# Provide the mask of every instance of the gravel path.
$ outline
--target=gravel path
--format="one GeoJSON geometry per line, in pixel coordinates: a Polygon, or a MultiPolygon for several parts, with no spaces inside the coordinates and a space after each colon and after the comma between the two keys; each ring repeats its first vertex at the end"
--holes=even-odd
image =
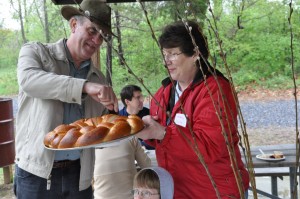
{"type": "MultiPolygon", "coordinates": [[[[286,144],[295,143],[296,137],[296,129],[295,125],[296,121],[295,110],[295,101],[291,100],[280,100],[244,101],[240,102],[240,104],[244,120],[246,124],[246,129],[248,136],[249,142],[251,146],[268,145],[282,144],[286,144]]],[[[299,106],[299,100],[298,103],[298,114],[300,109],[299,106]]]]}
{"type": "MultiPolygon", "coordinates": [[[[241,102],[241,108],[244,119],[246,123],[247,127],[251,128],[268,127],[279,127],[277,128],[294,127],[295,125],[295,101],[289,100],[278,100],[274,101],[259,101],[245,102],[241,102]]],[[[299,100],[298,103],[298,113],[300,109],[299,106],[299,100]]]]}
{"type": "MultiPolygon", "coordinates": [[[[295,101],[291,100],[286,100],[264,101],[260,101],[254,100],[256,101],[241,101],[240,104],[243,116],[247,126],[247,128],[275,127],[282,128],[291,127],[295,127],[295,101]]],[[[18,108],[17,103],[17,98],[15,97],[11,99],[13,99],[13,110],[15,116],[18,108]]],[[[298,101],[298,113],[300,109],[300,101],[298,101]]]]}

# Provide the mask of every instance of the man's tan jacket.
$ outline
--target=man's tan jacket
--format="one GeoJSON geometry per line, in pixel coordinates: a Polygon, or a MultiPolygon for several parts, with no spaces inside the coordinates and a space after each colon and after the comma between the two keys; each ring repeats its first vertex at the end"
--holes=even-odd
{"type": "MultiPolygon", "coordinates": [[[[44,135],[63,122],[63,102],[80,104],[85,101],[85,118],[103,115],[107,110],[102,104],[98,103],[88,96],[83,97],[82,92],[83,86],[86,81],[95,82],[105,84],[105,77],[99,70],[91,65],[87,80],[74,78],[69,76],[69,65],[64,46],[63,39],[53,44],[44,44],[36,42],[26,44],[21,48],[19,56],[17,72],[19,87],[18,105],[19,109],[16,122],[16,134],[15,138],[16,154],[15,163],[21,168],[33,174],[49,180],[54,160],[55,152],[44,148],[43,141],[44,135]]],[[[90,186],[93,174],[94,162],[94,149],[85,149],[81,151],[81,168],[79,190],[84,190],[90,186]]]]}

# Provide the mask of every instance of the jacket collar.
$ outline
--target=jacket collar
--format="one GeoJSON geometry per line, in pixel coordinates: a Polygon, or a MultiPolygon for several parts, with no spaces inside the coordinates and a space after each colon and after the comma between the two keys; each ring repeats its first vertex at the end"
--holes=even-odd
{"type": "MultiPolygon", "coordinates": [[[[57,41],[57,42],[50,45],[49,43],[48,47],[49,45],[49,50],[51,54],[52,54],[55,59],[59,60],[64,61],[68,59],[66,49],[65,51],[64,40],[66,39],[61,39],[57,41]]],[[[98,74],[98,72],[96,68],[94,66],[92,62],[91,61],[90,71],[91,73],[95,73],[98,74]]]]}
{"type": "Polygon", "coordinates": [[[50,45],[49,46],[49,50],[53,57],[58,60],[66,60],[67,58],[67,57],[64,45],[64,39],[61,39],[57,41],[57,42],[50,45]]]}

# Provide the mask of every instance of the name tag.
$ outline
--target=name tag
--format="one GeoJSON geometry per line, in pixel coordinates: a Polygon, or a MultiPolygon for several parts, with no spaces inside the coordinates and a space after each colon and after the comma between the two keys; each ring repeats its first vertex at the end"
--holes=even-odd
{"type": "Polygon", "coordinates": [[[177,113],[175,117],[175,121],[174,119],[175,124],[180,125],[178,126],[186,127],[187,120],[184,114],[177,113]]]}

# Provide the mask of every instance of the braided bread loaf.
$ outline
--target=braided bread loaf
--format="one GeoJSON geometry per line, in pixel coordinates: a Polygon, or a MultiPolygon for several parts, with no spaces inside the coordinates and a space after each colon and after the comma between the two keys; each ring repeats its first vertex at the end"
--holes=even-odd
{"type": "Polygon", "coordinates": [[[144,124],[142,120],[138,116],[134,115],[125,116],[121,116],[113,114],[109,114],[101,117],[97,117],[86,119],[81,119],[74,122],[68,125],[64,124],[58,126],[52,131],[46,134],[44,138],[44,145],[50,148],[60,149],[69,148],[80,147],[97,144],[110,141],[127,136],[131,134],[135,134],[143,128],[144,124]]]}

